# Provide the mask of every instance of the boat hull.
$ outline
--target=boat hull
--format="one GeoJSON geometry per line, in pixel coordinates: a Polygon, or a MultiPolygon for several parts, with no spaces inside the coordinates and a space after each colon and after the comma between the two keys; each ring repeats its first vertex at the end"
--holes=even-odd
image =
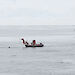
{"type": "Polygon", "coordinates": [[[24,45],[27,47],[43,47],[45,45],[24,45]]]}

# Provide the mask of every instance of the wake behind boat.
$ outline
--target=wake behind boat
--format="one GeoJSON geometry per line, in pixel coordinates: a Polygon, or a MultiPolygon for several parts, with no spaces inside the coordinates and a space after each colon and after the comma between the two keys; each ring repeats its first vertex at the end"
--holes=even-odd
{"type": "Polygon", "coordinates": [[[34,41],[30,44],[22,38],[21,40],[22,40],[24,45],[27,47],[43,47],[44,45],[42,43],[38,44],[37,45],[35,40],[32,40],[34,41]]]}

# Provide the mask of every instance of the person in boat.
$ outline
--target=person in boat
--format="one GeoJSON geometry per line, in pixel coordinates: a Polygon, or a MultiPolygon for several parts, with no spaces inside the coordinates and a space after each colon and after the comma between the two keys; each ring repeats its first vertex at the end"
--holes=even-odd
{"type": "Polygon", "coordinates": [[[29,44],[26,40],[25,44],[26,42],[26,45],[30,45],[29,44]]]}
{"type": "Polygon", "coordinates": [[[33,40],[31,44],[32,45],[36,45],[36,40],[33,40]]]}
{"type": "Polygon", "coordinates": [[[39,44],[42,45],[42,43],[39,44]]]}
{"type": "Polygon", "coordinates": [[[22,38],[21,40],[23,40],[23,44],[28,45],[30,44],[22,38]]]}

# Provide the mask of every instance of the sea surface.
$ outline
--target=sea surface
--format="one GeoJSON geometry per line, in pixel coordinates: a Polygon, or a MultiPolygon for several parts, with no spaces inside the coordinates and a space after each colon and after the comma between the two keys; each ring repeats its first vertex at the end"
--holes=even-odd
{"type": "Polygon", "coordinates": [[[13,26],[0,26],[0,75],[75,75],[75,26],[73,25],[42,25],[35,25],[21,26],[16,25],[18,26],[11,25],[13,26]],[[26,48],[22,43],[21,37],[22,38],[23,38],[30,43],[35,39],[37,42],[38,43],[42,42],[44,45],[44,47],[36,48],[26,48]],[[10,45],[10,49],[9,47],[10,45]]]}

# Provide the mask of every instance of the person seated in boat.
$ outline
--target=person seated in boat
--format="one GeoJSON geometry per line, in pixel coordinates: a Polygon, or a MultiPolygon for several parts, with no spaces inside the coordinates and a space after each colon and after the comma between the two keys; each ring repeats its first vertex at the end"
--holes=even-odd
{"type": "Polygon", "coordinates": [[[26,42],[26,45],[30,45],[29,44],[26,40],[25,44],[26,42]]]}
{"type": "Polygon", "coordinates": [[[36,41],[34,39],[31,44],[32,45],[36,45],[36,41]]]}

